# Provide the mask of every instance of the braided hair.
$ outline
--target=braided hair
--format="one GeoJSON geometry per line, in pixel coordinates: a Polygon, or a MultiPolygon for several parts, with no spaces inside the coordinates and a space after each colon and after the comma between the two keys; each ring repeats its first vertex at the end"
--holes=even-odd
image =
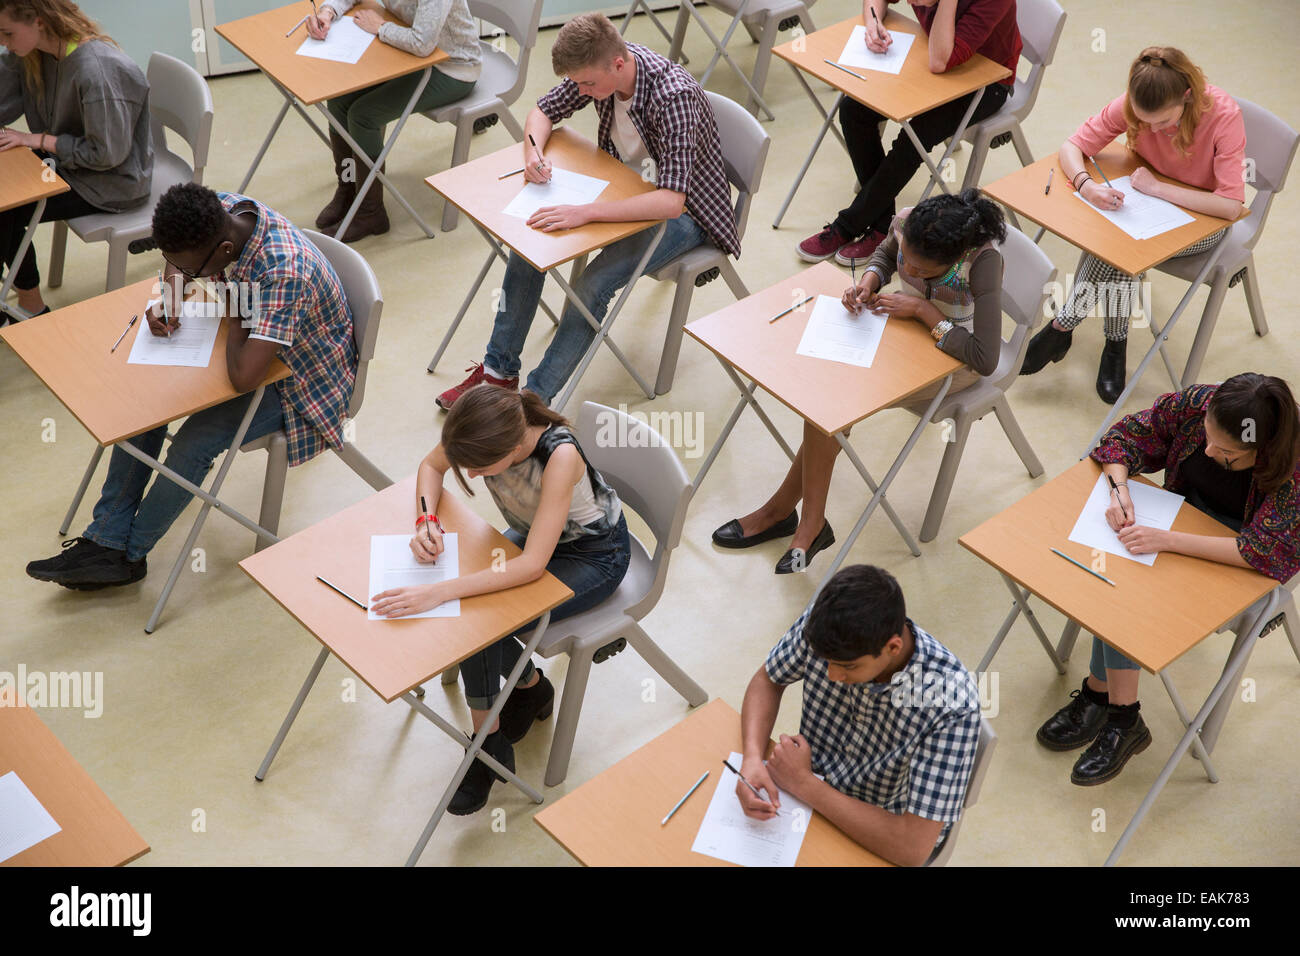
{"type": "Polygon", "coordinates": [[[1006,223],[1001,209],[995,202],[983,197],[978,189],[970,188],[957,195],[940,195],[931,197],[918,204],[907,216],[902,227],[903,235],[911,249],[924,258],[938,264],[953,264],[969,251],[993,240],[1002,241],[1006,235],[1006,223]]]}

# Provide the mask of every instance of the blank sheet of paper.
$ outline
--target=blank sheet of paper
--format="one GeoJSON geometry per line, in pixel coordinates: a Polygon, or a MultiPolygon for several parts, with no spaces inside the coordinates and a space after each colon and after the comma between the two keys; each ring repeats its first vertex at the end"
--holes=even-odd
{"type": "Polygon", "coordinates": [[[61,828],[13,770],[0,776],[0,862],[5,861],[61,831],[61,828]]]}
{"type": "MultiPolygon", "coordinates": [[[[137,330],[127,364],[207,368],[209,364],[220,323],[218,303],[202,301],[187,301],[182,303],[180,327],[167,336],[156,336],[152,334],[144,317],[137,323],[137,330]]],[[[145,307],[146,312],[156,304],[157,300],[152,300],[145,307]]]]}
{"type": "MultiPolygon", "coordinates": [[[[744,866],[791,867],[795,865],[813,811],[791,794],[781,792],[780,816],[762,822],[745,816],[735,792],[738,776],[724,766],[691,851],[744,866]]],[[[729,758],[731,765],[739,767],[744,759],[740,753],[732,752],[729,758]]]]}
{"type": "MultiPolygon", "coordinates": [[[[1113,495],[1104,473],[1094,486],[1067,540],[1098,550],[1150,566],[1154,564],[1157,553],[1137,555],[1129,552],[1106,521],[1105,514],[1113,495]]],[[[1136,524],[1169,531],[1184,500],[1183,496],[1139,482],[1128,482],[1128,489],[1136,516],[1136,524]]]]}
{"type": "Polygon", "coordinates": [[[1144,194],[1134,189],[1129,175],[1111,180],[1112,187],[1124,194],[1124,202],[1118,210],[1099,210],[1077,192],[1073,194],[1096,212],[1104,217],[1135,239],[1148,239],[1192,222],[1194,218],[1179,207],[1162,199],[1144,194]]]}
{"type": "Polygon", "coordinates": [[[840,299],[819,294],[797,350],[797,354],[863,367],[871,367],[885,328],[887,317],[866,310],[856,315],[845,309],[840,299]]]}
{"type": "Polygon", "coordinates": [[[351,64],[356,64],[377,36],[359,28],[352,17],[343,16],[333,22],[324,40],[318,40],[308,37],[296,51],[297,55],[351,64]]]}
{"type": "Polygon", "coordinates": [[[896,75],[900,73],[904,62],[915,38],[914,34],[897,31],[891,33],[893,42],[885,53],[875,53],[866,46],[866,26],[855,26],[837,62],[844,67],[867,69],[896,75]]]}
{"type": "MultiPolygon", "coordinates": [[[[371,537],[369,592],[370,598],[389,589],[414,586],[425,586],[438,582],[457,578],[459,574],[458,535],[453,533],[442,536],[446,551],[439,555],[436,565],[417,562],[409,547],[410,535],[375,535],[371,537]]],[[[397,618],[381,617],[368,608],[367,615],[369,620],[398,620],[412,618],[460,617],[460,600],[448,601],[428,611],[397,618]]]]}
{"type": "Polygon", "coordinates": [[[539,208],[560,205],[582,205],[594,202],[608,185],[609,181],[588,176],[553,167],[551,181],[546,184],[527,183],[503,210],[505,214],[524,219],[530,218],[539,208]]]}

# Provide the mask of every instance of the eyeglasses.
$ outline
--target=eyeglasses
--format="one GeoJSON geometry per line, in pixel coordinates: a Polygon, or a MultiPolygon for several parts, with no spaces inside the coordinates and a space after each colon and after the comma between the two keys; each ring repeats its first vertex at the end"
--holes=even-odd
{"type": "Polygon", "coordinates": [[[201,266],[196,272],[191,272],[180,266],[176,263],[164,253],[162,254],[165,261],[184,276],[186,278],[192,280],[201,280],[205,275],[207,266],[212,257],[220,247],[226,240],[225,237],[221,237],[205,257],[201,266]]]}

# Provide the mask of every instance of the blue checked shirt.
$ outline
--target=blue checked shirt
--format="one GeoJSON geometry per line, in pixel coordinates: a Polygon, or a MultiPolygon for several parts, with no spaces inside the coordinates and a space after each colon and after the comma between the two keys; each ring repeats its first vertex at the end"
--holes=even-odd
{"type": "Polygon", "coordinates": [[[769,653],[765,666],[768,677],[780,686],[804,680],[800,731],[811,746],[812,770],[841,792],[897,814],[910,813],[946,824],[938,841],[945,839],[951,824],[959,819],[975,758],[980,728],[979,698],[974,679],[952,652],[909,620],[915,639],[915,650],[907,665],[887,685],[870,682],[852,684],[828,680],[826,662],[815,655],[803,637],[806,610],[769,653]]]}
{"type": "MultiPolygon", "coordinates": [[[[649,49],[634,43],[626,44],[636,63],[636,83],[628,113],[655,165],[657,187],[685,194],[685,209],[717,248],[733,256],[741,254],[733,210],[730,186],[725,173],[716,119],[702,88],[688,71],[649,49]]],[[[592,97],[582,94],[576,84],[567,79],[537,100],[537,107],[555,124],[592,102],[592,97]]],[[[622,159],[612,139],[615,94],[595,103],[599,119],[598,146],[617,159],[622,159]]]]}
{"type": "Polygon", "coordinates": [[[280,394],[290,467],[303,463],[330,447],[343,447],[342,427],[350,404],[358,362],[352,318],[339,278],[328,261],[288,220],[261,203],[236,194],[218,193],[224,207],[232,214],[251,208],[257,213],[257,225],[237,260],[225,271],[228,283],[255,283],[259,293],[252,317],[243,317],[251,338],[279,343],[278,357],[292,370],[292,377],[275,384],[280,394]]]}

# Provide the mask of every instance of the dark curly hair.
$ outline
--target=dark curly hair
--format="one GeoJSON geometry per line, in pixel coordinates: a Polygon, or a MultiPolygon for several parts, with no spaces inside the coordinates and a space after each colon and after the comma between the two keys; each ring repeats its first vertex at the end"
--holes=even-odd
{"type": "Polygon", "coordinates": [[[154,211],[152,222],[153,236],[162,252],[177,253],[198,249],[206,249],[214,245],[225,226],[226,216],[224,207],[214,191],[195,183],[184,183],[172,187],[163,194],[154,211]]]}
{"type": "Polygon", "coordinates": [[[931,197],[918,204],[907,216],[903,225],[903,235],[914,252],[935,263],[949,265],[958,261],[968,251],[992,240],[1003,241],[1006,235],[1006,225],[1002,211],[997,204],[983,197],[978,189],[970,188],[957,195],[940,195],[931,197]]]}
{"type": "Polygon", "coordinates": [[[884,569],[868,565],[854,565],[840,570],[823,588],[810,610],[802,634],[815,655],[823,659],[839,662],[854,660],[867,655],[878,656],[893,635],[902,633],[907,620],[903,593],[896,579],[884,569]]]}

